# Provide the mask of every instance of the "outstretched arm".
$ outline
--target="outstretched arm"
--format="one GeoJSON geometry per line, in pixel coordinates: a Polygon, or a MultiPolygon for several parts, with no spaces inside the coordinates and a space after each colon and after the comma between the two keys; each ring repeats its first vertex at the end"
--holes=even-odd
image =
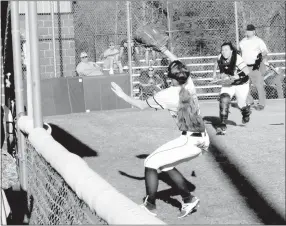
{"type": "Polygon", "coordinates": [[[171,61],[171,62],[179,59],[178,58],[177,56],[176,56],[172,53],[164,46],[160,48],[161,52],[168,57],[171,61]]]}
{"type": "Polygon", "coordinates": [[[125,92],[121,89],[122,88],[115,83],[113,81],[111,84],[111,89],[117,96],[121,98],[128,103],[135,107],[139,108],[139,109],[143,110],[150,107],[147,103],[148,102],[136,99],[133,98],[124,93],[125,92]]]}

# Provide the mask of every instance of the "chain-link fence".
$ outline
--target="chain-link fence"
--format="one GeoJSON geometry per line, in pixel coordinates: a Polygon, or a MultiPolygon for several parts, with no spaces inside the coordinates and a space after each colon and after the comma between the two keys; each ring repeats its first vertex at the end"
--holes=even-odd
{"type": "MultiPolygon", "coordinates": [[[[267,98],[281,98],[281,86],[284,98],[285,94],[285,46],[285,0],[267,1],[228,1],[224,2],[216,1],[189,1],[175,0],[143,1],[130,1],[129,7],[126,1],[66,1],[66,5],[59,6],[55,3],[54,22],[52,18],[52,11],[38,15],[39,20],[38,24],[40,39],[40,64],[42,78],[77,76],[84,75],[78,67],[82,61],[97,62],[92,64],[93,70],[97,71],[94,75],[107,75],[115,73],[129,73],[128,50],[128,34],[127,21],[130,21],[131,55],[133,95],[140,99],[165,86],[143,83],[144,75],[153,74],[148,72],[150,67],[155,70],[154,74],[158,74],[161,79],[166,78],[166,60],[162,54],[151,49],[143,47],[132,40],[138,27],[144,24],[151,23],[155,24],[163,30],[169,37],[168,48],[184,62],[191,69],[200,99],[216,99],[220,91],[220,86],[208,84],[212,80],[213,68],[216,57],[220,52],[220,47],[223,42],[230,41],[236,45],[244,36],[246,25],[251,23],[255,25],[257,35],[264,40],[270,52],[269,61],[275,68],[279,68],[280,78],[276,80],[276,76],[266,76],[272,73],[269,67],[264,75],[269,80],[264,83],[267,98]],[[151,87],[146,95],[143,91],[151,87]],[[53,39],[56,46],[53,52],[53,39]],[[54,61],[57,65],[54,70],[54,61]],[[87,55],[90,60],[85,60],[87,55]],[[130,13],[128,18],[128,8],[130,13]]],[[[257,98],[256,88],[252,86],[252,95],[257,98]]],[[[153,81],[149,77],[148,81],[153,81]]]]}
{"type": "MultiPolygon", "coordinates": [[[[254,24],[256,28],[256,35],[266,42],[267,47],[270,52],[269,57],[269,63],[273,65],[272,69],[269,67],[262,68],[262,72],[264,79],[264,84],[265,94],[268,99],[285,98],[286,84],[285,73],[285,1],[278,1],[264,2],[252,0],[247,1],[241,1],[237,2],[238,28],[238,36],[240,41],[244,36],[244,32],[247,24],[254,24]],[[277,71],[272,71],[274,67],[277,71]]],[[[251,88],[251,93],[254,99],[258,99],[258,93],[257,88],[252,85],[251,88]]]]}

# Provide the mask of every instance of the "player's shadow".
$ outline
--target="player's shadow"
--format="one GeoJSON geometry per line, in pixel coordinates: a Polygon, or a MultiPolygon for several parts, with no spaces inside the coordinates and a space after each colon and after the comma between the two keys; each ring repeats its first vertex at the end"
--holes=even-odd
{"type": "MultiPolygon", "coordinates": [[[[11,188],[5,190],[5,193],[11,209],[11,213],[7,219],[7,224],[10,225],[28,225],[27,221],[30,217],[31,209],[28,207],[27,192],[21,189],[19,190],[14,190],[11,188]],[[28,219],[24,219],[26,215],[28,219]]],[[[30,206],[33,205],[32,201],[31,203],[30,201],[30,206]]]]}
{"type": "Polygon", "coordinates": [[[271,225],[286,225],[285,216],[280,215],[273,207],[265,198],[263,194],[258,191],[253,182],[237,165],[235,160],[229,153],[221,143],[210,135],[211,143],[209,150],[210,154],[218,164],[220,168],[232,183],[241,196],[243,197],[247,206],[254,212],[261,222],[262,224],[271,225]]]}
{"type": "Polygon", "coordinates": [[[141,155],[136,155],[137,158],[142,159],[146,159],[148,156],[148,154],[139,154],[141,155]]]}
{"type": "MultiPolygon", "coordinates": [[[[205,120],[205,124],[210,124],[212,125],[214,129],[218,129],[217,128],[220,124],[220,118],[215,116],[205,116],[206,117],[203,117],[204,122],[205,120]]],[[[237,125],[234,121],[228,120],[226,122],[227,125],[237,126],[237,125]]]]}
{"type": "Polygon", "coordinates": [[[90,147],[83,143],[75,137],[65,130],[57,125],[56,125],[52,123],[48,123],[51,127],[52,128],[52,132],[51,134],[53,138],[63,146],[70,152],[77,155],[82,158],[83,157],[89,157],[98,156],[98,151],[96,150],[91,149],[90,147]]]}
{"type": "MultiPolygon", "coordinates": [[[[179,209],[181,208],[181,204],[177,199],[171,198],[174,196],[180,195],[177,189],[175,189],[172,181],[169,176],[165,172],[161,172],[158,176],[159,180],[165,183],[170,186],[171,186],[171,188],[159,191],[158,191],[156,195],[158,199],[163,201],[179,209]]],[[[144,175],[143,177],[134,176],[126,173],[122,171],[119,171],[119,174],[126,177],[137,180],[145,180],[145,179],[144,175]]],[[[192,192],[196,189],[196,186],[190,182],[191,181],[186,180],[188,187],[189,191],[192,192]]]]}

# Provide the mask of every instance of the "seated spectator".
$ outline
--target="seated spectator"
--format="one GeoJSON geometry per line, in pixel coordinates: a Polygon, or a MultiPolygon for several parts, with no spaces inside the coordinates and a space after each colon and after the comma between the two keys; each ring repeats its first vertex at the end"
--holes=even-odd
{"type": "Polygon", "coordinates": [[[114,42],[110,42],[109,47],[106,51],[105,49],[103,56],[104,60],[104,68],[106,69],[110,69],[110,74],[113,74],[114,69],[114,65],[118,65],[117,66],[119,70],[119,73],[123,73],[122,65],[120,61],[119,60],[119,50],[115,48],[115,46],[114,42]]]}
{"type": "MultiPolygon", "coordinates": [[[[128,48],[127,39],[123,39],[125,40],[122,40],[120,48],[120,57],[122,65],[126,66],[127,64],[128,66],[128,48]]],[[[139,53],[139,49],[137,45],[136,44],[132,38],[131,43],[131,50],[132,60],[136,62],[135,63],[137,66],[139,63],[139,58],[138,60],[139,53]]]]}
{"type": "Polygon", "coordinates": [[[139,77],[139,83],[140,81],[139,87],[141,94],[141,95],[143,98],[144,99],[154,95],[156,93],[165,87],[165,85],[164,81],[160,76],[154,69],[153,67],[149,67],[148,70],[149,71],[142,71],[139,77]]]}
{"type": "Polygon", "coordinates": [[[161,59],[161,66],[168,66],[169,65],[169,61],[168,58],[164,57],[161,59]]]}
{"type": "Polygon", "coordinates": [[[275,67],[267,62],[269,64],[266,64],[269,68],[263,76],[264,76],[264,83],[268,86],[273,86],[277,90],[277,94],[279,99],[283,99],[284,98],[283,87],[282,82],[283,84],[283,80],[285,76],[284,74],[283,76],[282,69],[279,67],[275,68],[275,67]]]}
{"type": "Polygon", "coordinates": [[[157,72],[161,78],[164,82],[164,87],[163,87],[164,89],[169,87],[171,84],[171,80],[168,78],[167,73],[167,69],[170,62],[169,62],[168,58],[164,57],[163,57],[160,62],[161,66],[164,66],[159,70],[157,70],[157,72]]]}
{"type": "Polygon", "coordinates": [[[76,70],[79,76],[96,76],[103,75],[102,71],[100,66],[95,63],[96,62],[89,61],[88,56],[86,52],[83,52],[80,54],[81,62],[77,65],[76,70]]]}
{"type": "Polygon", "coordinates": [[[145,61],[147,65],[156,65],[156,61],[157,55],[156,51],[152,48],[148,47],[145,50],[145,61]]]}

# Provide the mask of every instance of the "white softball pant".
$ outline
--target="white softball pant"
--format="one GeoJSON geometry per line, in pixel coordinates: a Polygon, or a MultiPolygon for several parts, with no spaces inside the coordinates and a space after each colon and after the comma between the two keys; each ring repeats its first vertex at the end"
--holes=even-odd
{"type": "Polygon", "coordinates": [[[144,166],[150,168],[155,169],[161,171],[166,171],[171,170],[179,164],[190,160],[201,155],[203,151],[207,151],[210,143],[209,138],[207,132],[202,133],[202,137],[191,136],[192,132],[187,132],[187,134],[179,137],[163,145],[156,150],[152,153],[145,159],[144,166]]]}
{"type": "Polygon", "coordinates": [[[230,95],[230,99],[231,98],[235,95],[237,100],[238,107],[241,108],[245,107],[247,105],[246,101],[248,96],[249,90],[249,81],[244,84],[240,85],[226,86],[222,86],[220,94],[225,93],[226,93],[230,95]]]}

